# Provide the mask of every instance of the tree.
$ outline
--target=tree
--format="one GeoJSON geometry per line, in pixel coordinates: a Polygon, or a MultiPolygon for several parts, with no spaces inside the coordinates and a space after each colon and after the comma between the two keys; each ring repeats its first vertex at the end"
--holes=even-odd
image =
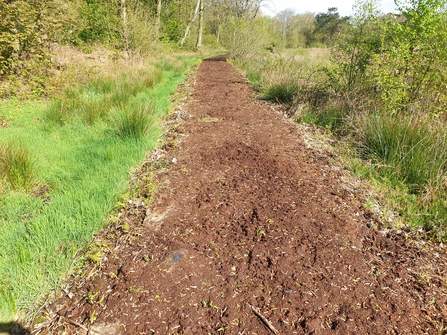
{"type": "Polygon", "coordinates": [[[155,42],[158,38],[159,30],[157,33],[157,28],[154,24],[156,20],[153,13],[152,2],[139,0],[127,0],[126,3],[126,13],[127,11],[126,28],[122,31],[127,34],[123,36],[125,43],[123,43],[124,47],[130,51],[144,53],[150,52],[153,48],[155,42]]]}
{"type": "Polygon", "coordinates": [[[203,4],[203,0],[200,0],[199,19],[198,35],[196,44],[196,48],[200,48],[202,45],[203,27],[203,20],[204,18],[203,13],[204,9],[203,4]]]}
{"type": "Polygon", "coordinates": [[[230,19],[230,14],[224,6],[223,1],[216,0],[214,5],[211,9],[209,17],[207,23],[212,34],[216,35],[216,43],[219,44],[222,31],[223,27],[227,25],[230,19]]]}
{"type": "Polygon", "coordinates": [[[294,10],[290,9],[285,9],[277,14],[274,18],[278,25],[281,35],[282,41],[282,45],[284,48],[287,44],[288,38],[290,36],[292,27],[294,22],[295,14],[294,10]]]}
{"type": "Polygon", "coordinates": [[[197,18],[198,14],[199,16],[199,12],[201,1],[202,0],[197,0],[197,2],[194,11],[191,13],[190,18],[187,24],[183,35],[179,43],[180,46],[183,46],[185,42],[188,35],[190,29],[193,24],[197,18]]]}
{"type": "Polygon", "coordinates": [[[59,42],[68,39],[69,31],[67,28],[72,26],[76,19],[71,11],[76,5],[75,1],[71,3],[60,0],[20,0],[14,1],[0,0],[0,11],[2,14],[0,17],[0,75],[18,71],[25,66],[25,62],[30,61],[41,64],[48,61],[48,57],[46,45],[51,42],[59,42]]]}
{"type": "Polygon", "coordinates": [[[344,26],[346,26],[349,20],[349,17],[340,17],[338,10],[336,7],[329,8],[327,13],[318,13],[315,17],[315,29],[314,33],[317,40],[326,45],[332,45],[334,41],[336,34],[340,33],[344,26]]]}
{"type": "Polygon", "coordinates": [[[356,0],[353,7],[354,13],[348,25],[345,26],[332,51],[332,58],[334,63],[337,64],[339,89],[348,94],[353,95],[359,94],[359,91],[365,90],[367,85],[369,85],[367,78],[367,70],[373,60],[374,56],[380,52],[382,31],[379,26],[378,19],[382,13],[379,8],[380,0],[356,0]]]}
{"type": "Polygon", "coordinates": [[[275,34],[274,23],[269,17],[258,17],[251,20],[236,18],[231,19],[228,26],[223,35],[223,45],[230,51],[232,58],[243,58],[248,59],[263,50],[273,45],[275,40],[277,40],[277,35],[275,34]]]}
{"type": "Polygon", "coordinates": [[[121,37],[120,33],[122,25],[122,17],[118,14],[121,12],[120,7],[120,2],[116,1],[100,0],[89,0],[84,2],[84,3],[80,10],[81,16],[83,19],[83,26],[78,35],[80,42],[88,43],[97,42],[105,43],[106,44],[117,47],[121,44],[121,37]]]}
{"type": "Polygon", "coordinates": [[[315,16],[313,13],[297,14],[296,15],[292,9],[287,9],[278,13],[274,18],[277,28],[280,33],[283,47],[288,47],[293,48],[311,46],[315,41],[314,35],[315,25],[315,16]]]}
{"type": "Polygon", "coordinates": [[[264,1],[265,0],[232,0],[229,4],[228,8],[232,7],[236,14],[237,19],[238,18],[245,18],[243,17],[252,18],[256,18],[259,13],[261,6],[264,1]]]}
{"type": "Polygon", "coordinates": [[[129,29],[128,24],[127,9],[126,0],[120,0],[120,7],[123,31],[123,37],[124,41],[125,49],[128,49],[129,45],[129,29]]]}
{"type": "Polygon", "coordinates": [[[163,0],[157,0],[156,18],[155,23],[155,30],[154,39],[157,40],[158,40],[160,32],[161,19],[162,1],[163,0]]]}

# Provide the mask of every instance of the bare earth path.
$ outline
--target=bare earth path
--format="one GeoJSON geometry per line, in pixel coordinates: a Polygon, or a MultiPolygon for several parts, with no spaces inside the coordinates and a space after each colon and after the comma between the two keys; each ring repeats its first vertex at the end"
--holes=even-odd
{"type": "MultiPolygon", "coordinates": [[[[160,149],[147,166],[158,167],[156,174],[159,186],[151,206],[147,208],[139,198],[128,203],[118,222],[103,234],[100,249],[106,254],[85,278],[75,281],[62,297],[48,308],[50,321],[34,329],[33,334],[59,333],[72,334],[278,334],[444,334],[447,326],[447,296],[445,256],[421,247],[399,235],[384,236],[371,226],[372,215],[362,208],[360,200],[340,181],[341,173],[332,167],[328,158],[306,147],[300,134],[293,124],[267,105],[252,98],[253,91],[237,71],[222,56],[203,61],[197,73],[192,96],[185,108],[188,116],[178,127],[179,145],[166,152],[160,149]],[[173,161],[169,168],[161,169],[173,161]]],[[[149,175],[142,170],[141,179],[149,175]]]]}

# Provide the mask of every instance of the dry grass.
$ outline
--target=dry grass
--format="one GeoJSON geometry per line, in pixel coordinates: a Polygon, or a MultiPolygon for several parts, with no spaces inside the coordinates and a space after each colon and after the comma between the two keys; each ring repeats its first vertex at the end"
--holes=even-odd
{"type": "Polygon", "coordinates": [[[312,48],[314,49],[286,49],[269,53],[259,54],[256,58],[252,57],[248,59],[239,59],[235,62],[237,66],[244,69],[248,78],[255,87],[258,88],[264,98],[270,100],[290,104],[296,100],[309,99],[308,94],[315,95],[315,86],[319,85],[321,74],[321,69],[330,63],[330,49],[312,48]]]}
{"type": "Polygon", "coordinates": [[[123,73],[130,67],[137,70],[147,68],[147,64],[155,61],[157,57],[143,57],[137,54],[133,55],[126,52],[115,52],[107,49],[95,48],[92,52],[88,53],[73,47],[55,44],[51,47],[52,59],[54,66],[50,80],[51,94],[60,94],[64,88],[73,84],[85,84],[89,81],[102,77],[114,77],[118,73],[123,73]]]}
{"type": "MultiPolygon", "coordinates": [[[[166,66],[170,66],[172,69],[181,68],[186,59],[201,56],[201,52],[177,52],[174,50],[160,49],[159,52],[144,56],[138,53],[131,53],[126,51],[120,52],[96,47],[90,52],[86,52],[78,48],[54,44],[50,49],[54,66],[52,70],[52,77],[49,79],[50,95],[57,95],[63,92],[66,87],[75,85],[78,86],[99,78],[112,78],[121,73],[127,73],[129,68],[137,72],[140,70],[147,70],[149,64],[161,64],[162,70],[169,70],[166,66]]],[[[203,50],[202,53],[209,53],[209,50],[203,50]]]]}
{"type": "Polygon", "coordinates": [[[308,66],[308,67],[323,66],[328,66],[331,64],[330,60],[331,50],[328,48],[308,48],[306,49],[286,49],[281,52],[282,58],[289,58],[293,57],[295,63],[308,66]]]}

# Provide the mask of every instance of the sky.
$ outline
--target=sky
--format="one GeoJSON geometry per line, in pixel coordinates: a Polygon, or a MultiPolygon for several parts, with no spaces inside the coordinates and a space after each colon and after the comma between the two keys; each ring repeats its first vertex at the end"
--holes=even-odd
{"type": "MultiPolygon", "coordinates": [[[[265,2],[267,8],[263,10],[269,15],[277,13],[287,8],[292,9],[298,14],[309,12],[317,13],[322,12],[327,12],[329,7],[337,7],[340,15],[347,16],[352,14],[352,6],[356,0],[269,0],[265,2]]],[[[383,12],[387,13],[394,10],[394,0],[382,0],[381,5],[383,12]]]]}

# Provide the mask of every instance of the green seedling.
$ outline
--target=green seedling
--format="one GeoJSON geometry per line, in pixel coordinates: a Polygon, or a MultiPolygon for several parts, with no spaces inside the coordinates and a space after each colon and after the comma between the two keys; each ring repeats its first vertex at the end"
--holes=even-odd
{"type": "Polygon", "coordinates": [[[88,292],[87,298],[86,298],[89,303],[93,305],[94,304],[96,303],[96,298],[99,296],[100,292],[101,291],[96,291],[98,292],[88,292]]]}
{"type": "Polygon", "coordinates": [[[131,286],[128,290],[130,293],[135,292],[140,292],[141,289],[135,286],[131,286]]]}
{"type": "Polygon", "coordinates": [[[96,320],[96,313],[97,312],[93,311],[92,312],[90,315],[89,320],[92,325],[96,320]]]}

